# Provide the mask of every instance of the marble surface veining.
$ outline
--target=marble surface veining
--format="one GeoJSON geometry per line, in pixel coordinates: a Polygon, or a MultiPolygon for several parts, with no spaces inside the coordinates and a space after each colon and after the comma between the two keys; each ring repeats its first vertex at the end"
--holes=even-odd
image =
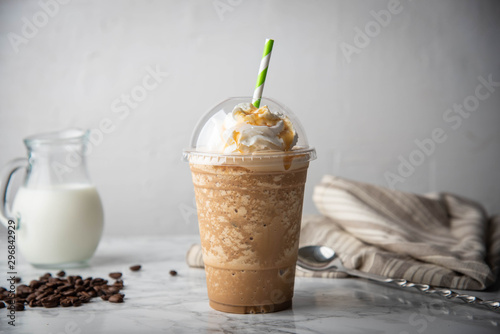
{"type": "MultiPolygon", "coordinates": [[[[0,333],[69,333],[237,333],[396,333],[400,334],[425,333],[500,333],[500,313],[481,308],[450,301],[359,279],[337,279],[297,278],[292,309],[272,314],[240,315],[223,313],[211,309],[208,304],[204,270],[187,267],[184,254],[190,245],[199,241],[199,237],[192,235],[177,237],[160,236],[150,237],[104,238],[89,266],[85,268],[66,270],[67,275],[78,274],[83,276],[106,277],[109,272],[122,271],[125,285],[125,302],[121,304],[112,304],[96,298],[89,303],[77,308],[28,308],[25,312],[16,312],[16,327],[7,324],[6,309],[0,310],[0,333]],[[142,264],[142,271],[132,272],[127,268],[135,264],[142,264]],[[169,275],[169,270],[176,270],[179,274],[174,277],[169,275]]],[[[21,259],[17,269],[25,284],[48,271],[33,268],[21,259]]],[[[6,286],[6,259],[0,259],[0,286],[6,286]]],[[[481,298],[500,300],[500,292],[474,292],[481,298]]]]}

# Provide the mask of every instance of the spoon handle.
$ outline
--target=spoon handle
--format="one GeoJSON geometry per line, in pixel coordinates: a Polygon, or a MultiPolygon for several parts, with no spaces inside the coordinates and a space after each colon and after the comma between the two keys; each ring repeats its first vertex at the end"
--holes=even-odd
{"type": "Polygon", "coordinates": [[[484,300],[476,296],[456,292],[450,289],[445,288],[435,287],[425,284],[420,284],[409,282],[403,279],[388,279],[387,282],[402,288],[413,288],[423,293],[428,294],[437,295],[446,299],[457,299],[469,304],[473,304],[483,306],[495,311],[500,311],[500,302],[491,300],[484,300]]]}
{"type": "MultiPolygon", "coordinates": [[[[388,283],[397,287],[409,289],[413,288],[424,294],[435,295],[451,300],[455,299],[460,300],[466,303],[483,306],[495,311],[500,311],[500,301],[484,300],[476,296],[461,293],[445,288],[435,287],[430,285],[424,284],[413,283],[403,279],[394,279],[360,271],[346,268],[340,262],[334,261],[335,265],[331,267],[337,269],[337,271],[344,272],[352,276],[366,279],[383,283],[388,283]]],[[[318,270],[309,270],[312,271],[320,271],[318,270]]],[[[307,270],[307,269],[303,267],[301,268],[307,270]]]]}

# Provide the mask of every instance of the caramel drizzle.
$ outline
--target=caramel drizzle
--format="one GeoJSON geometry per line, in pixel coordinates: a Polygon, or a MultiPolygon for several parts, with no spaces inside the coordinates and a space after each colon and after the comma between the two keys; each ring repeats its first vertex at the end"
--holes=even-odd
{"type": "MultiPolygon", "coordinates": [[[[295,135],[292,124],[288,118],[281,119],[280,117],[271,113],[266,105],[257,109],[253,109],[249,111],[239,110],[235,113],[235,118],[241,119],[244,123],[257,126],[266,126],[271,127],[276,125],[279,121],[283,120],[284,124],[284,129],[277,135],[283,142],[285,151],[290,151],[295,135]]],[[[234,144],[235,144],[239,152],[243,152],[240,142],[241,137],[241,133],[237,131],[233,131],[232,136],[227,142],[225,148],[234,144]]]]}

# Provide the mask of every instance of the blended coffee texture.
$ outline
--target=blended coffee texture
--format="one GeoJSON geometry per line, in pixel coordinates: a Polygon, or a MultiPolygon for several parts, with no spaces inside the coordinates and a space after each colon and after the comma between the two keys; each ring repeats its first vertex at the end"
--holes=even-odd
{"type": "Polygon", "coordinates": [[[262,313],[279,311],[290,307],[292,302],[296,261],[298,248],[303,199],[308,163],[303,163],[298,166],[293,165],[287,170],[258,170],[237,166],[190,164],[195,191],[199,224],[210,304],[212,308],[225,312],[238,313],[262,313]]]}

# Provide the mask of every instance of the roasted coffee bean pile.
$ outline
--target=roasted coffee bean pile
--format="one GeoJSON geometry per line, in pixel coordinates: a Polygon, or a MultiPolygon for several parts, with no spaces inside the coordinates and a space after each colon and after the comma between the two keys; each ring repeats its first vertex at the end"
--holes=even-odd
{"type": "MultiPolygon", "coordinates": [[[[23,311],[26,305],[33,307],[40,307],[51,308],[60,306],[65,307],[76,307],[88,302],[93,298],[99,297],[104,300],[114,303],[122,303],[124,299],[124,294],[120,293],[124,286],[121,273],[114,272],[108,275],[115,280],[112,284],[108,284],[108,280],[98,277],[96,278],[88,277],[84,279],[80,276],[66,276],[65,271],[59,271],[54,278],[50,273],[46,273],[37,280],[32,280],[29,285],[23,284],[18,285],[16,291],[15,296],[11,296],[8,290],[0,286],[0,309],[5,308],[5,303],[10,306],[13,302],[16,311],[23,311]]],[[[139,265],[130,268],[133,272],[141,269],[139,265]]],[[[15,282],[21,282],[20,278],[15,282]]]]}

